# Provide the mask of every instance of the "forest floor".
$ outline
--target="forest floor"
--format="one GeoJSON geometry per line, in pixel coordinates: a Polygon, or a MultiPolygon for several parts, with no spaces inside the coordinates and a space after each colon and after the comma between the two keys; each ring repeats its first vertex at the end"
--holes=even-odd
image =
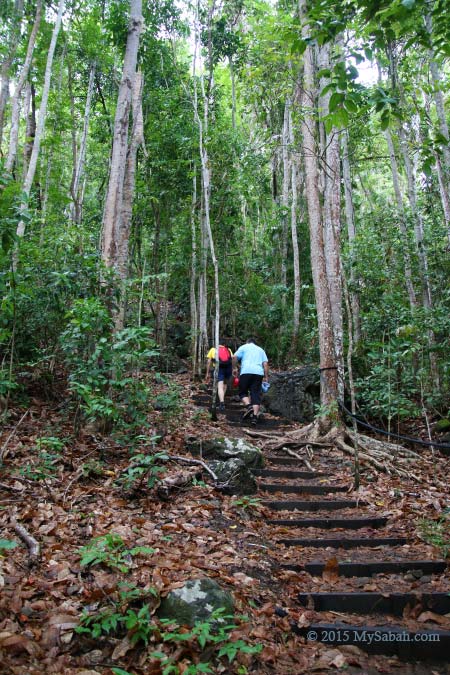
{"type": "MultiPolygon", "coordinates": [[[[265,522],[270,513],[260,500],[226,496],[214,486],[206,471],[186,487],[172,489],[168,498],[143,484],[132,489],[119,481],[130,465],[131,454],[153,452],[190,457],[184,444],[188,435],[245,437],[258,446],[242,426],[232,424],[223,416],[213,423],[206,410],[195,402],[198,390],[185,374],[173,377],[182,401],[152,407],[143,436],[120,441],[86,426],[75,437],[66,402],[33,397],[27,408],[13,409],[0,435],[3,458],[0,481],[0,539],[17,542],[15,547],[0,549],[0,673],[9,675],[66,674],[92,675],[186,673],[190,663],[199,662],[201,650],[192,638],[173,644],[161,628],[147,634],[148,645],[130,643],[131,630],[110,628],[110,633],[100,636],[75,631],[84,608],[91,612],[113,607],[117,613],[139,606],[118,596],[119,583],[126,583],[143,605],[143,597],[153,615],[161,597],[190,579],[209,576],[232,592],[240,616],[230,638],[262,647],[258,654],[239,652],[231,665],[225,656],[212,662],[212,673],[291,675],[306,673],[440,673],[446,670],[404,665],[395,657],[368,655],[356,647],[308,643],[291,632],[291,623],[304,628],[317,619],[314,610],[302,607],[295,597],[300,591],[348,589],[352,584],[364,591],[403,589],[400,576],[375,575],[369,579],[341,579],[336,572],[336,551],[286,547],[276,541],[288,530],[265,522]],[[114,534],[121,538],[110,559],[82,566],[82,550],[96,537],[114,534]],[[318,577],[283,569],[282,563],[320,559],[328,563],[328,573],[318,577]],[[17,523],[40,544],[40,555],[35,560],[18,532],[17,523]],[[173,658],[178,670],[163,670],[157,651],[173,658]]],[[[362,486],[356,495],[352,490],[352,462],[335,448],[318,448],[308,457],[315,470],[331,470],[334,482],[348,486],[346,497],[364,500],[371,515],[389,516],[388,535],[407,535],[412,543],[392,550],[391,556],[420,555],[422,560],[441,558],[446,553],[441,528],[446,505],[450,459],[425,449],[413,467],[417,479],[388,476],[371,468],[362,472],[362,486]]],[[[409,627],[450,629],[450,618],[428,612],[418,616],[403,616],[409,627]]],[[[449,591],[448,575],[428,575],[414,581],[415,591],[449,591]]],[[[164,462],[164,478],[179,475],[187,466],[177,461],[164,462]]],[[[153,389],[161,387],[160,403],[169,400],[167,389],[153,381],[153,389]]],[[[331,624],[339,613],[333,612],[328,617],[331,624]]],[[[384,560],[385,550],[373,551],[384,560]]]]}

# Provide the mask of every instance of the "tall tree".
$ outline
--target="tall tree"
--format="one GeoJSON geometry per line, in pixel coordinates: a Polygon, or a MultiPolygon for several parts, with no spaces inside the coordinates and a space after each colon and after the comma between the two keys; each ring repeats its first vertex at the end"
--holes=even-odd
{"type": "MultiPolygon", "coordinates": [[[[23,191],[25,198],[22,202],[21,209],[23,213],[26,209],[36,170],[46,118],[52,71],[53,61],[57,40],[61,25],[63,12],[65,7],[65,0],[59,0],[58,10],[48,52],[42,93],[37,126],[32,151],[28,168],[23,185],[23,191]]],[[[25,232],[25,222],[22,218],[17,227],[17,237],[22,238],[25,232]]]]}
{"type": "MultiPolygon", "coordinates": [[[[121,220],[123,216],[124,187],[127,164],[127,156],[129,152],[129,129],[133,90],[136,77],[136,69],[140,36],[143,24],[142,9],[142,0],[130,0],[130,7],[128,31],[121,81],[119,87],[114,125],[112,151],[108,186],[105,203],[102,226],[101,249],[102,258],[106,266],[113,269],[120,275],[119,266],[123,267],[124,261],[120,259],[119,242],[121,235],[121,220]]],[[[120,324],[119,313],[115,311],[116,317],[120,324]]],[[[120,246],[123,251],[124,242],[120,246]]]]}
{"type": "Polygon", "coordinates": [[[16,53],[20,38],[24,0],[15,0],[10,22],[11,24],[9,40],[7,48],[7,52],[0,66],[0,147],[1,149],[3,138],[3,133],[5,117],[5,111],[9,95],[10,83],[10,72],[16,53]]]}
{"type": "MultiPolygon", "coordinates": [[[[6,163],[5,167],[7,171],[12,171],[17,153],[18,138],[19,134],[20,110],[20,103],[23,89],[28,77],[33,54],[42,14],[42,0],[37,0],[35,18],[28,42],[27,50],[24,62],[22,66],[18,80],[17,80],[11,104],[11,123],[9,143],[6,163]]],[[[32,99],[32,85],[29,85],[30,96],[32,99]]],[[[28,106],[25,106],[25,113],[28,117],[28,106]]],[[[27,96],[25,100],[30,100],[27,96]]]]}
{"type": "Polygon", "coordinates": [[[302,24],[302,36],[307,42],[304,58],[302,92],[302,121],[301,125],[307,201],[310,239],[311,263],[317,314],[319,341],[321,381],[321,403],[325,408],[335,407],[338,396],[338,374],[333,331],[333,319],[325,253],[323,216],[319,185],[320,172],[319,167],[319,151],[317,135],[317,97],[316,68],[314,56],[314,46],[308,39],[307,12],[307,0],[299,0],[299,13],[302,24]]]}

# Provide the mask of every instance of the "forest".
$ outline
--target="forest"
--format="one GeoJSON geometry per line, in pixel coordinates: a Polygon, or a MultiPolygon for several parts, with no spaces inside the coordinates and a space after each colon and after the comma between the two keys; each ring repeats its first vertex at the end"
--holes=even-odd
{"type": "MultiPolygon", "coordinates": [[[[368,656],[362,648],[306,641],[294,633],[322,619],[292,607],[290,597],[312,579],[304,570],[285,571],[288,547],[267,570],[264,550],[277,543],[282,521],[257,522],[268,514],[267,487],[233,493],[203,452],[203,443],[218,435],[253,442],[268,462],[287,455],[312,473],[333,471],[351,495],[372,505],[369,515],[399,517],[391,534],[413,537],[422,560],[446,559],[450,551],[448,484],[450,437],[450,14],[443,0],[0,0],[0,481],[0,674],[77,673],[109,675],[239,673],[375,672],[423,673],[397,664],[397,654],[368,656]],[[218,360],[210,384],[203,383],[208,351],[224,343],[234,351],[252,336],[268,355],[273,397],[300,373],[314,373],[314,413],[308,417],[273,416],[268,405],[255,432],[241,424],[239,400],[230,386],[224,416],[217,413],[218,360]],[[157,615],[169,593],[202,571],[235,590],[236,613],[221,619],[219,614],[188,627],[157,615]],[[265,543],[253,551],[247,541],[259,531],[265,543]]],[[[403,619],[435,622],[450,649],[450,606],[406,615],[403,619]]],[[[323,586],[348,592],[338,568],[344,560],[328,550],[323,586]]],[[[448,593],[448,576],[425,581],[422,592],[448,593]]],[[[275,486],[286,486],[274,468],[275,486]]]]}

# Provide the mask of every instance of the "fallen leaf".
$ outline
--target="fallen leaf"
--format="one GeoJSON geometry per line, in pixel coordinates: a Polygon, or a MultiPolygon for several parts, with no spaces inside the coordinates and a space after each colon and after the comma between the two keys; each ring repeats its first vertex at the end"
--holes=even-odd
{"type": "Polygon", "coordinates": [[[442,626],[446,626],[450,627],[450,620],[448,617],[440,615],[430,611],[422,612],[418,617],[416,621],[423,622],[431,621],[438,624],[442,626]]]}
{"type": "Polygon", "coordinates": [[[339,576],[339,564],[337,558],[333,557],[334,558],[329,559],[326,564],[323,571],[322,576],[325,581],[336,581],[339,576]]]}

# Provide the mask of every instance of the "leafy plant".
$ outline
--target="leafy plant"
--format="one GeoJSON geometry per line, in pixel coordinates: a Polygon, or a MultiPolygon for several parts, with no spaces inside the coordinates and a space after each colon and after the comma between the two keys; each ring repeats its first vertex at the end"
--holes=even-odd
{"type": "Polygon", "coordinates": [[[102,462],[96,459],[90,459],[82,465],[81,469],[82,473],[85,478],[93,476],[103,476],[104,466],[102,462]]]}
{"type": "Polygon", "coordinates": [[[450,509],[445,509],[441,517],[436,520],[428,519],[423,519],[419,521],[418,528],[421,538],[426,542],[439,548],[442,556],[447,557],[450,552],[450,509]]]}
{"type": "Polygon", "coordinates": [[[175,383],[174,383],[160,375],[158,379],[166,386],[165,390],[154,397],[153,401],[152,401],[154,409],[161,411],[166,418],[174,417],[180,410],[181,406],[181,388],[175,383]]]}
{"type": "Polygon", "coordinates": [[[2,551],[9,550],[11,550],[17,546],[17,542],[13,540],[4,539],[0,539],[0,556],[2,553],[2,551]]]}
{"type": "Polygon", "coordinates": [[[101,564],[124,573],[128,572],[132,556],[144,554],[154,554],[154,549],[150,547],[136,547],[128,550],[121,536],[113,532],[108,534],[98,537],[84,547],[80,549],[82,567],[89,566],[100,565],[101,564]]]}
{"type": "Polygon", "coordinates": [[[166,461],[168,457],[164,452],[159,452],[148,455],[141,453],[134,456],[130,465],[117,481],[126,491],[142,488],[145,484],[147,488],[152,489],[166,470],[164,467],[157,464],[158,460],[166,461]]]}
{"type": "MultiPolygon", "coordinates": [[[[172,628],[171,631],[162,633],[163,642],[169,643],[190,642],[203,652],[213,653],[215,661],[225,656],[231,664],[239,653],[253,654],[261,652],[262,644],[250,645],[242,639],[234,640],[230,639],[230,633],[238,627],[233,616],[225,614],[225,609],[218,609],[212,613],[210,620],[198,622],[188,631],[182,629],[170,619],[161,620],[161,624],[172,628]]],[[[176,665],[171,657],[161,652],[154,652],[153,656],[160,659],[163,667],[163,673],[173,673],[177,675],[181,672],[176,665]]],[[[188,670],[182,672],[199,673],[212,673],[210,662],[201,662],[189,666],[188,670]]],[[[240,619],[246,620],[245,616],[240,619]]]]}
{"type": "Polygon", "coordinates": [[[241,508],[245,510],[249,510],[256,509],[261,505],[261,498],[244,496],[239,498],[232,501],[232,506],[241,508]]]}
{"type": "Polygon", "coordinates": [[[61,439],[54,437],[44,437],[37,440],[34,450],[38,450],[37,458],[31,456],[30,463],[26,466],[21,468],[18,473],[28,479],[37,481],[51,479],[55,477],[57,473],[57,463],[61,458],[61,454],[64,448],[64,443],[61,439]]]}
{"type": "Polygon", "coordinates": [[[139,370],[149,359],[158,353],[150,336],[149,329],[144,327],[126,328],[114,334],[110,313],[99,298],[88,298],[83,300],[76,301],[68,315],[69,323],[66,329],[61,335],[60,342],[69,371],[69,388],[76,397],[87,421],[99,421],[105,426],[127,427],[145,423],[145,416],[148,393],[146,384],[139,376],[139,370]]]}
{"type": "MultiPolygon", "coordinates": [[[[96,639],[113,634],[119,636],[126,633],[133,645],[141,642],[146,645],[154,638],[161,642],[161,647],[165,644],[177,654],[179,643],[189,643],[190,650],[198,655],[192,657],[192,661],[183,672],[193,674],[214,672],[213,667],[218,660],[225,658],[231,664],[239,653],[246,654],[255,654],[261,651],[262,645],[250,645],[243,639],[231,640],[231,632],[239,627],[234,616],[226,615],[224,609],[215,610],[208,621],[196,622],[192,629],[186,629],[170,619],[152,620],[150,604],[146,603],[137,608],[129,605],[150,594],[158,595],[157,589],[139,589],[131,585],[120,592],[118,600],[113,605],[93,613],[85,610],[75,631],[81,634],[87,634],[96,639]],[[207,655],[208,661],[202,660],[207,655]]],[[[173,656],[160,649],[152,652],[152,656],[160,661],[161,671],[164,675],[180,675],[181,671],[173,656]]],[[[238,617],[245,621],[247,617],[238,617]]],[[[126,671],[117,670],[121,673],[126,671]]]]}

